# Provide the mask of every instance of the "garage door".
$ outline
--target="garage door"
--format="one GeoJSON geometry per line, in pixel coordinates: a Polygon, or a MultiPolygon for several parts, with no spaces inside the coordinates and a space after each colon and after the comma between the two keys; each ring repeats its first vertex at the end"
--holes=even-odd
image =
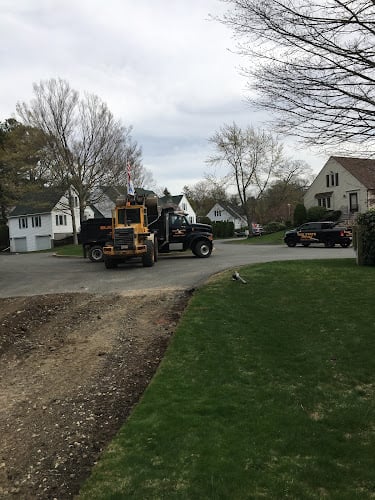
{"type": "Polygon", "coordinates": [[[48,236],[36,236],[36,250],[41,250],[50,249],[51,247],[51,238],[48,236]]]}
{"type": "Polygon", "coordinates": [[[14,240],[14,244],[15,252],[26,252],[27,250],[27,244],[26,237],[21,237],[23,238],[15,238],[14,240]]]}

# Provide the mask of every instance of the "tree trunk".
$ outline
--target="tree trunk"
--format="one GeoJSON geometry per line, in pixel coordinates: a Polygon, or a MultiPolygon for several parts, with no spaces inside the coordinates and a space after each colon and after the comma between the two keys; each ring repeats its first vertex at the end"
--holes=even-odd
{"type": "Polygon", "coordinates": [[[74,197],[71,191],[71,189],[69,189],[69,209],[71,214],[72,220],[73,238],[73,242],[76,246],[78,244],[78,240],[77,227],[75,213],[74,201],[74,197]]]}

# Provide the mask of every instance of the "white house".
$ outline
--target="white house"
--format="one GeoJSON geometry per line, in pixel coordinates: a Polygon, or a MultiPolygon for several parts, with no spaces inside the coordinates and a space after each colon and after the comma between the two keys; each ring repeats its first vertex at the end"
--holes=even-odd
{"type": "MultiPolygon", "coordinates": [[[[122,198],[127,194],[127,188],[120,186],[101,186],[95,191],[93,198],[95,200],[90,206],[96,211],[91,217],[89,214],[88,218],[96,217],[112,217],[112,212],[116,204],[117,199],[122,198]]],[[[153,191],[140,188],[136,187],[135,191],[137,195],[156,195],[153,191]]]]}
{"type": "Polygon", "coordinates": [[[175,210],[184,212],[187,216],[189,222],[193,224],[196,223],[196,214],[190,203],[184,194],[182,195],[166,196],[159,198],[159,203],[162,208],[166,208],[170,207],[175,209],[175,210]]]}
{"type": "Polygon", "coordinates": [[[342,213],[341,219],[349,221],[354,219],[358,213],[362,213],[375,206],[375,160],[369,159],[345,157],[331,156],[328,160],[311,185],[304,195],[304,204],[307,209],[314,206],[321,206],[331,210],[340,210],[342,213]]]}
{"type": "Polygon", "coordinates": [[[207,214],[207,217],[213,222],[220,222],[218,221],[227,222],[233,222],[235,230],[247,227],[248,224],[246,218],[238,213],[238,211],[233,207],[227,204],[221,203],[216,203],[210,210],[207,214]]]}
{"type": "MultiPolygon", "coordinates": [[[[53,241],[63,239],[73,234],[73,229],[72,218],[69,210],[67,209],[68,203],[67,193],[58,189],[46,188],[41,191],[26,193],[10,214],[8,218],[9,235],[11,252],[26,252],[53,248],[53,241]]],[[[80,226],[79,205],[78,197],[74,195],[73,199],[75,208],[74,213],[78,231],[80,226]]]]}

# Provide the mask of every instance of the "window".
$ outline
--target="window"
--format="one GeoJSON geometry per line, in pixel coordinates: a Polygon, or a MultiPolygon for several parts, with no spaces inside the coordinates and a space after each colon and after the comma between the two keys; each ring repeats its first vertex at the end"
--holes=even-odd
{"type": "Polygon", "coordinates": [[[338,186],[339,184],[339,175],[340,174],[331,172],[331,173],[326,175],[326,187],[334,186],[338,186]]]}
{"type": "Polygon", "coordinates": [[[19,220],[19,227],[20,229],[24,229],[28,228],[28,222],[27,217],[20,217],[19,220]]]}
{"type": "Polygon", "coordinates": [[[358,203],[358,194],[356,193],[350,193],[349,196],[349,206],[350,212],[358,212],[359,208],[358,203]]]}
{"type": "Polygon", "coordinates": [[[329,197],[320,197],[322,198],[318,198],[318,205],[325,208],[331,208],[331,198],[329,197]]]}
{"type": "Polygon", "coordinates": [[[57,226],[62,225],[67,225],[67,216],[64,214],[57,214],[56,217],[56,224],[57,226]]]}
{"type": "Polygon", "coordinates": [[[76,209],[79,205],[78,198],[79,197],[75,196],[73,198],[73,204],[76,209]]]}
{"type": "Polygon", "coordinates": [[[221,210],[218,210],[214,211],[214,216],[216,217],[220,217],[222,216],[222,212],[221,210]]]}
{"type": "Polygon", "coordinates": [[[32,219],[32,227],[41,227],[41,216],[33,216],[32,219]]]}

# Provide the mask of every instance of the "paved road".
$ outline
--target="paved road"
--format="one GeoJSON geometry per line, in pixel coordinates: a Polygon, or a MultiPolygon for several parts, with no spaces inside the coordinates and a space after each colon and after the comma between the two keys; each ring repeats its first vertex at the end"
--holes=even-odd
{"type": "Polygon", "coordinates": [[[213,274],[229,268],[237,269],[242,265],[279,260],[342,258],[355,258],[353,248],[344,249],[339,247],[330,250],[320,246],[305,248],[301,247],[291,248],[279,246],[238,245],[216,241],[214,253],[207,259],[196,258],[189,252],[172,254],[160,256],[158,263],[153,268],[144,268],[136,261],[112,270],[106,270],[103,263],[95,264],[80,258],[58,258],[46,253],[12,255],[0,254],[0,297],[25,296],[40,294],[76,292],[105,293],[164,288],[187,289],[201,285],[213,274]]]}

